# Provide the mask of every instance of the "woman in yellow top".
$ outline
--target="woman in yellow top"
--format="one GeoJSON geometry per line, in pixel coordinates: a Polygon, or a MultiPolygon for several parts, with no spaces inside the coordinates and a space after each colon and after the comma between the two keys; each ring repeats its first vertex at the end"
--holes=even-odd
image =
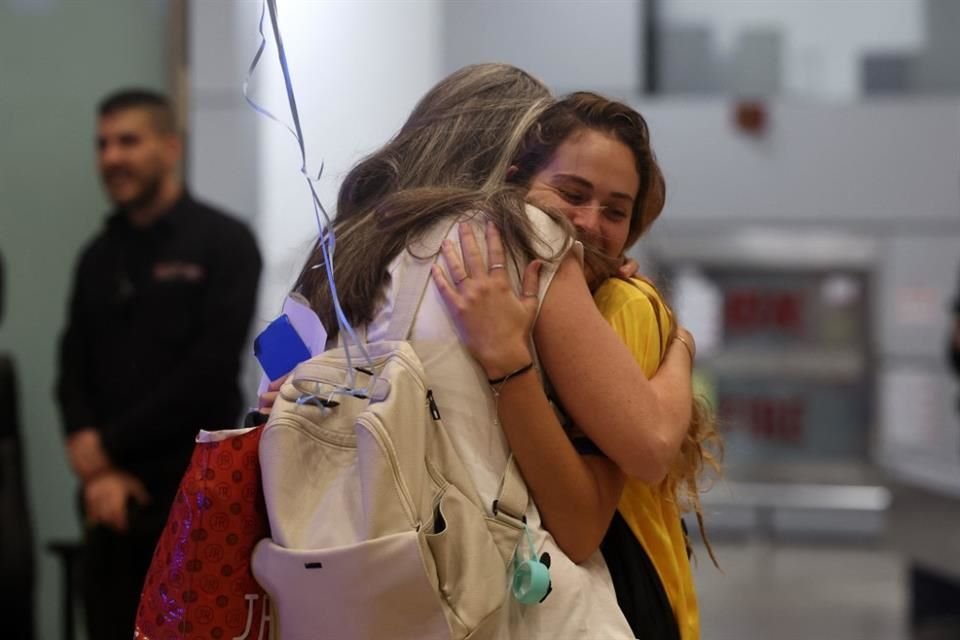
{"type": "MultiPolygon", "coordinates": [[[[589,93],[577,93],[562,100],[546,111],[525,140],[510,172],[510,181],[529,189],[528,200],[539,207],[562,214],[573,224],[587,249],[587,278],[598,287],[594,296],[599,308],[649,377],[654,375],[669,344],[677,337],[694,356],[693,337],[676,326],[668,309],[654,288],[642,280],[609,279],[625,252],[650,226],[663,208],[665,184],[650,147],[644,118],[627,106],[589,93]]],[[[621,473],[609,474],[609,457],[571,429],[567,430],[585,463],[600,470],[594,477],[622,496],[594,541],[604,552],[623,612],[637,637],[691,640],[700,637],[697,605],[680,516],[681,506],[690,506],[700,517],[696,481],[705,461],[712,461],[703,443],[717,434],[700,406],[695,404],[686,438],[675,453],[675,463],[655,485],[628,479],[621,473]]],[[[443,274],[435,273],[437,284],[452,310],[464,341],[481,363],[490,346],[472,348],[504,334],[505,304],[525,304],[530,314],[528,324],[515,330],[528,331],[537,311],[533,297],[514,298],[512,292],[492,284],[503,280],[503,271],[497,268],[503,254],[496,231],[488,228],[487,239],[490,267],[475,262],[480,249],[469,227],[462,234],[464,265],[454,248],[446,247],[444,253],[455,286],[443,274]]],[[[497,389],[500,417],[506,431],[518,423],[556,419],[530,409],[529,398],[540,391],[535,379],[522,373],[501,383],[497,389]]],[[[543,499],[548,488],[531,487],[546,525],[571,557],[585,553],[565,549],[561,533],[552,529],[550,523],[562,520],[562,496],[556,501],[543,499]]],[[[523,292],[536,292],[536,274],[527,270],[522,283],[523,292]]],[[[599,412],[617,410],[610,406],[597,408],[599,412]]]]}

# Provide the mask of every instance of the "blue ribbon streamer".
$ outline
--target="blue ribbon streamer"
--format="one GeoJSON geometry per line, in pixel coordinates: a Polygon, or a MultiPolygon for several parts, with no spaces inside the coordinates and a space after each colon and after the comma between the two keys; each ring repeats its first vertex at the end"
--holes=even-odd
{"type": "MultiPolygon", "coordinates": [[[[336,245],[332,222],[316,191],[315,184],[320,179],[324,166],[322,162],[316,178],[312,178],[308,172],[305,145],[295,94],[278,21],[276,0],[264,0],[258,27],[261,42],[248,69],[243,85],[243,94],[246,101],[257,113],[283,126],[296,140],[300,150],[301,158],[300,172],[304,177],[310,190],[318,232],[318,241],[327,275],[340,333],[350,338],[343,340],[349,377],[349,394],[361,393],[354,389],[355,373],[349,346],[350,339],[359,348],[367,363],[372,369],[372,360],[358,337],[354,328],[346,317],[341,305],[334,280],[333,259],[336,245]],[[263,28],[268,10],[280,65],[283,75],[293,128],[254,101],[249,94],[250,81],[255,70],[259,64],[267,43],[263,28]]],[[[375,380],[371,377],[371,386],[375,380]]]]}

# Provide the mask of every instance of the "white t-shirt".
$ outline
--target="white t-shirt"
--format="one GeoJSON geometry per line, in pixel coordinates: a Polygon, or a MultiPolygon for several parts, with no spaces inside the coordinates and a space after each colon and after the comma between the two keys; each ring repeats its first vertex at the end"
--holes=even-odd
{"type": "MultiPolygon", "coordinates": [[[[411,342],[423,364],[427,378],[453,445],[471,473],[483,503],[492,507],[509,454],[508,441],[497,423],[494,401],[484,373],[459,340],[454,326],[436,287],[431,280],[414,321],[411,342]]],[[[504,620],[499,639],[533,640],[540,638],[554,640],[593,638],[607,640],[632,639],[633,635],[619,608],[606,565],[599,551],[581,565],[574,564],[559,548],[551,535],[543,528],[538,511],[531,500],[526,516],[538,554],[549,552],[551,559],[550,572],[553,590],[543,603],[523,606],[510,595],[503,611],[504,620]]],[[[391,284],[385,303],[367,330],[367,340],[373,342],[385,338],[393,307],[397,283],[403,282],[404,273],[414,259],[404,250],[390,266],[391,284]]],[[[527,213],[551,253],[564,245],[565,237],[559,226],[539,209],[528,206],[527,213]]],[[[541,270],[539,296],[541,301],[555,274],[557,265],[544,264],[541,270]]],[[[475,234],[486,256],[482,225],[478,222],[475,234]]],[[[519,282],[517,266],[509,260],[508,270],[514,282],[519,282]]],[[[448,237],[456,242],[458,238],[455,225],[448,237]]]]}

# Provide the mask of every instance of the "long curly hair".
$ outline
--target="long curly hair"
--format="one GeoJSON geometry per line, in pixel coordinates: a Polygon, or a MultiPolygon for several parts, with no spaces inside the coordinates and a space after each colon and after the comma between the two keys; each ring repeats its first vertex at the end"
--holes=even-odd
{"type": "MultiPolygon", "coordinates": [[[[612,136],[627,146],[633,153],[639,178],[639,190],[631,215],[625,250],[637,242],[650,228],[662,212],[666,199],[666,182],[651,146],[648,126],[641,114],[627,105],[590,92],[578,92],[566,96],[544,111],[534,126],[530,128],[513,163],[515,168],[509,179],[512,183],[528,186],[535,175],[549,164],[560,145],[573,135],[585,130],[597,131],[612,136]]],[[[677,500],[681,510],[695,513],[702,538],[714,565],[718,564],[706,533],[700,494],[710,487],[708,475],[720,473],[723,454],[723,441],[717,429],[713,410],[704,398],[694,397],[691,421],[677,459],[663,482],[663,489],[677,500]]],[[[591,273],[603,275],[595,280],[597,284],[614,275],[624,256],[599,256],[588,248],[587,257],[591,273]]],[[[669,345],[678,331],[674,314],[652,283],[647,282],[659,296],[650,298],[660,319],[659,304],[665,305],[671,325],[667,328],[669,345]]]]}

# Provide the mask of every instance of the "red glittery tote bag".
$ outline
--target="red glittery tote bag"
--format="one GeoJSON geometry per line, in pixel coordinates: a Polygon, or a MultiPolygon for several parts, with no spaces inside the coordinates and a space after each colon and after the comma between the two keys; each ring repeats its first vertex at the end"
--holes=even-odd
{"type": "Polygon", "coordinates": [[[251,552],[256,543],[270,534],[261,487],[258,450],[262,427],[199,433],[189,467],[182,480],[162,535],[158,543],[143,588],[133,636],[135,640],[172,640],[219,639],[268,640],[274,637],[273,622],[266,594],[253,577],[250,568],[251,552]]]}

